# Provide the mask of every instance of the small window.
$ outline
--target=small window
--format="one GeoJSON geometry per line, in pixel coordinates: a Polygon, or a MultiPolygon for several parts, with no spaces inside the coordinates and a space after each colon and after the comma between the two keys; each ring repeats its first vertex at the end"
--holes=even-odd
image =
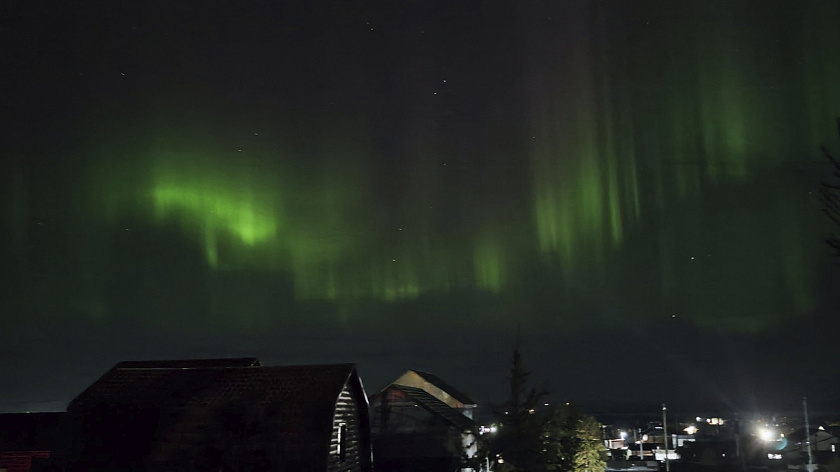
{"type": "Polygon", "coordinates": [[[338,427],[338,449],[339,461],[344,462],[346,458],[346,423],[340,423],[338,427]]]}

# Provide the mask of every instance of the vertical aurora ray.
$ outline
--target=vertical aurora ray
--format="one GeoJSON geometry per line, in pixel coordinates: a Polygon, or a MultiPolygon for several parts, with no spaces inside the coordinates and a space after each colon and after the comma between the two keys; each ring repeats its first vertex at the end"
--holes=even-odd
{"type": "MultiPolygon", "coordinates": [[[[540,77],[533,93],[531,154],[534,226],[539,250],[547,260],[558,260],[568,280],[596,271],[607,289],[621,291],[614,264],[621,252],[637,250],[642,234],[655,240],[657,252],[650,262],[655,265],[662,302],[654,311],[675,309],[704,325],[726,325],[735,330],[756,330],[765,325],[744,306],[726,307],[728,300],[764,296],[768,325],[782,320],[781,308],[801,315],[812,308],[812,277],[805,268],[814,266],[817,249],[797,227],[813,227],[815,215],[801,196],[803,181],[766,181],[771,170],[800,160],[797,154],[833,139],[825,130],[830,113],[840,113],[836,99],[840,94],[826,85],[824,72],[840,63],[839,48],[830,40],[825,18],[840,18],[837,8],[813,4],[803,18],[819,15],[817,33],[804,34],[804,83],[810,84],[804,95],[789,71],[792,50],[765,54],[768,39],[797,44],[796,38],[774,39],[781,29],[792,35],[799,30],[748,22],[747,14],[725,3],[668,6],[651,14],[651,20],[628,32],[625,14],[599,10],[603,4],[591,2],[588,7],[599,12],[589,21],[564,26],[569,33],[547,32],[544,22],[533,27],[535,43],[551,52],[532,60],[530,74],[540,77]],[[788,117],[807,109],[820,130],[807,144],[798,122],[788,117]],[[783,192],[795,206],[769,197],[763,206],[754,196],[762,191],[783,192]],[[740,268],[725,282],[714,274],[736,259],[740,268]],[[774,213],[795,223],[780,231],[770,222],[774,213]],[[748,224],[726,216],[726,211],[738,213],[748,224]],[[749,206],[752,215],[734,211],[738,205],[749,206]],[[779,257],[762,258],[755,246],[779,257]],[[742,278],[745,292],[732,292],[742,278]]],[[[566,6],[565,16],[583,18],[582,7],[566,6]]],[[[770,17],[779,22],[790,19],[779,6],[770,17]]]]}
{"type": "Polygon", "coordinates": [[[840,76],[840,30],[837,26],[840,19],[840,6],[836,2],[820,1],[810,3],[796,15],[790,15],[799,20],[797,27],[799,50],[794,52],[791,59],[802,66],[795,69],[804,88],[806,112],[808,116],[806,132],[811,136],[807,144],[813,148],[826,145],[835,145],[837,137],[836,119],[840,114],[840,87],[838,83],[840,76]]]}
{"type": "MultiPolygon", "coordinates": [[[[753,293],[766,297],[767,325],[782,319],[781,308],[800,314],[813,306],[810,284],[816,259],[806,228],[815,228],[807,202],[798,199],[805,184],[774,181],[772,191],[762,186],[762,173],[799,162],[820,144],[833,144],[833,114],[840,104],[831,76],[840,62],[833,23],[838,7],[814,4],[796,16],[803,24],[783,30],[784,41],[802,48],[783,52],[782,59],[763,51],[783,20],[771,17],[769,26],[750,23],[729,3],[660,5],[633,17],[622,2],[552,2],[549,16],[522,10],[532,23],[523,34],[523,70],[510,65],[511,83],[497,88],[524,94],[529,110],[510,110],[509,102],[492,103],[494,93],[454,96],[456,73],[431,101],[424,81],[394,87],[394,99],[411,111],[403,115],[382,104],[393,120],[372,132],[366,123],[381,119],[373,112],[358,121],[317,114],[307,125],[280,131],[212,133],[178,121],[126,140],[91,179],[101,189],[96,214],[113,225],[134,220],[201,253],[201,262],[212,280],[231,281],[255,272],[276,276],[265,286],[286,294],[292,303],[338,305],[372,301],[384,304],[422,304],[425,296],[455,299],[464,292],[512,300],[537,284],[550,293],[551,303],[578,308],[579,300],[593,296],[581,286],[597,286],[604,298],[642,300],[627,309],[645,313],[679,310],[700,325],[720,323],[742,330],[762,321],[743,316],[753,293]],[[645,297],[621,297],[637,283],[625,265],[650,274],[645,297]],[[773,191],[781,193],[763,203],[750,196],[773,191]],[[492,118],[475,118],[494,107],[501,111],[492,118]],[[527,115],[527,123],[508,123],[518,113],[527,115]]],[[[438,75],[434,52],[397,72],[382,71],[382,84],[402,73],[438,75]]],[[[210,131],[238,127],[232,120],[208,116],[210,131]]],[[[213,305],[234,306],[221,292],[212,294],[213,305]]]]}
{"type": "MultiPolygon", "coordinates": [[[[628,122],[622,115],[624,105],[612,94],[611,73],[607,45],[588,40],[571,41],[564,37],[557,42],[555,54],[567,63],[557,64],[545,74],[547,78],[535,100],[534,141],[531,150],[534,197],[534,218],[540,251],[558,257],[568,273],[585,261],[596,261],[596,265],[603,266],[607,253],[621,244],[627,223],[638,217],[640,210],[632,148],[619,143],[629,137],[628,122]]],[[[585,27],[573,33],[577,39],[596,37],[585,27]]],[[[536,70],[546,67],[540,63],[536,70]]]]}
{"type": "Polygon", "coordinates": [[[475,286],[480,289],[494,292],[498,292],[504,287],[509,269],[505,266],[504,255],[504,250],[497,242],[490,239],[487,239],[482,241],[478,241],[473,254],[475,278],[475,286]]]}
{"type": "Polygon", "coordinates": [[[744,177],[748,171],[746,157],[748,139],[747,120],[754,115],[745,102],[746,90],[745,71],[750,65],[748,61],[751,56],[751,45],[740,36],[730,9],[713,10],[715,15],[708,14],[710,9],[698,8],[694,13],[697,22],[695,26],[696,64],[698,79],[697,101],[700,106],[700,127],[706,159],[706,172],[711,177],[744,177]]]}

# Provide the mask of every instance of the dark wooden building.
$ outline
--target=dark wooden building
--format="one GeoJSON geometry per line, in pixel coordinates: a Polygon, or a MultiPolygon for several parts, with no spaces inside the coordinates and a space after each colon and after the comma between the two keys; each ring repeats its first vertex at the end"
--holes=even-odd
{"type": "Polygon", "coordinates": [[[442,379],[435,375],[427,372],[416,370],[408,370],[394,381],[391,384],[418,388],[426,392],[442,402],[455,409],[468,418],[475,419],[475,411],[477,404],[472,398],[449,384],[442,379]]]}
{"type": "Polygon", "coordinates": [[[374,447],[375,469],[379,472],[449,471],[470,470],[477,467],[472,462],[477,450],[477,426],[471,418],[475,405],[469,398],[431,374],[410,371],[371,398],[371,423],[374,447]]]}
{"type": "Polygon", "coordinates": [[[54,470],[73,471],[164,471],[371,471],[372,465],[367,399],[353,364],[262,367],[256,358],[238,359],[180,361],[124,362],[117,365],[71,402],[68,408],[68,443],[54,455],[54,470]]]}
{"type": "Polygon", "coordinates": [[[0,471],[13,472],[28,472],[39,469],[47,464],[62,435],[61,431],[62,421],[65,414],[60,411],[50,413],[20,413],[0,414],[0,471]]]}

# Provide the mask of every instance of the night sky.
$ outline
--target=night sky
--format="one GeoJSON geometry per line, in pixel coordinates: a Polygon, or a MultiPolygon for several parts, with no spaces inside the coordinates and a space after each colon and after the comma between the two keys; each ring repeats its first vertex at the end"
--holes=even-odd
{"type": "Polygon", "coordinates": [[[9,2],[0,7],[0,103],[3,135],[0,164],[0,365],[0,411],[59,409],[117,361],[129,359],[258,356],[264,364],[355,362],[370,395],[409,368],[431,371],[485,403],[503,401],[510,355],[517,338],[534,381],[547,381],[554,398],[575,400],[587,409],[634,411],[665,401],[685,411],[795,408],[805,394],[816,408],[839,410],[840,264],[822,241],[833,228],[820,210],[818,187],[832,175],[818,148],[838,149],[836,117],[840,111],[840,1],[674,1],[661,0],[475,1],[61,1],[9,2]]]}

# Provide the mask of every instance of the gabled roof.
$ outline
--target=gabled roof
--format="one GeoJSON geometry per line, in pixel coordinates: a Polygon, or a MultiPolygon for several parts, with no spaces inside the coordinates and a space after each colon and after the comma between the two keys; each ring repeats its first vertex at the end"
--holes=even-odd
{"type": "MultiPolygon", "coordinates": [[[[406,380],[413,375],[417,376],[443,392],[467,407],[472,407],[476,406],[476,402],[471,398],[462,392],[456,389],[435,375],[427,372],[416,370],[409,370],[394,382],[395,385],[404,385],[418,387],[420,386],[406,380]]],[[[427,392],[437,397],[434,393],[427,390],[427,392]]],[[[441,397],[437,399],[444,401],[441,397]]]]}
{"type": "Polygon", "coordinates": [[[244,360],[203,360],[199,361],[162,361],[119,363],[68,404],[68,412],[79,444],[91,443],[85,437],[95,438],[94,451],[81,449],[71,459],[78,469],[90,468],[85,463],[93,457],[118,457],[120,461],[159,464],[164,468],[199,469],[218,469],[227,454],[241,454],[283,470],[324,470],[329,452],[337,401],[345,385],[356,392],[360,420],[367,424],[366,398],[353,364],[286,366],[267,367],[244,360]]]}
{"type": "Polygon", "coordinates": [[[298,404],[313,405],[319,403],[331,409],[344,384],[355,371],[353,364],[256,367],[123,367],[119,363],[73,400],[68,406],[69,411],[112,405],[137,404],[181,407],[190,405],[217,406],[230,403],[247,402],[298,404]]]}
{"type": "Polygon", "coordinates": [[[388,388],[397,390],[402,392],[417,404],[427,410],[440,417],[446,422],[462,431],[475,431],[475,423],[456,409],[451,407],[420,388],[397,385],[392,385],[388,388]]]}

